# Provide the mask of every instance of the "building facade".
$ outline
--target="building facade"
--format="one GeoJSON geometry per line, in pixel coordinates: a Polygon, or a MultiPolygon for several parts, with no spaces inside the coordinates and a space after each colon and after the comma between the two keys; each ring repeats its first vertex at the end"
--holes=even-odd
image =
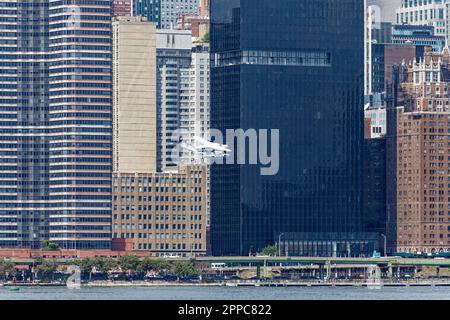
{"type": "Polygon", "coordinates": [[[113,0],[112,3],[112,14],[114,17],[123,16],[132,16],[133,14],[133,0],[113,0]]]}
{"type": "Polygon", "coordinates": [[[192,34],[192,37],[197,39],[197,41],[201,42],[201,39],[207,35],[209,31],[209,27],[210,23],[209,18],[189,15],[183,15],[178,18],[175,29],[182,30],[191,30],[192,34]]]}
{"type": "Polygon", "coordinates": [[[371,57],[372,55],[371,68],[371,82],[370,93],[381,93],[386,91],[386,83],[392,81],[392,67],[395,65],[399,65],[403,63],[407,63],[414,60],[416,56],[416,47],[410,44],[372,44],[371,57]]]}
{"type": "Polygon", "coordinates": [[[378,93],[371,95],[369,100],[366,104],[364,108],[364,115],[369,124],[365,131],[369,133],[367,136],[365,133],[366,139],[380,138],[386,135],[387,128],[387,124],[386,97],[384,93],[378,93]]]}
{"type": "Polygon", "coordinates": [[[177,20],[183,15],[190,15],[199,16],[199,0],[159,0],[161,4],[161,29],[173,29],[177,24],[177,20]]]}
{"type": "Polygon", "coordinates": [[[207,0],[201,0],[200,9],[200,16],[205,17],[209,17],[209,8],[210,4],[208,3],[211,1],[207,0]]]}
{"type": "Polygon", "coordinates": [[[384,109],[376,110],[376,114],[385,119],[379,121],[378,117],[373,119],[373,113],[371,114],[372,118],[367,118],[367,109],[366,112],[365,125],[364,160],[364,226],[369,231],[378,234],[380,238],[380,249],[385,256],[387,252],[386,217],[387,215],[386,206],[386,158],[387,160],[386,151],[386,109],[384,105],[384,109]],[[373,125],[377,120],[382,123],[378,126],[373,125]],[[373,130],[379,128],[381,130],[373,130]],[[383,133],[381,129],[385,129],[383,133]]]}
{"type": "Polygon", "coordinates": [[[111,239],[111,213],[112,125],[111,40],[111,1],[89,1],[73,0],[65,4],[60,1],[49,1],[49,47],[51,54],[49,77],[49,115],[50,135],[49,148],[50,198],[53,208],[50,217],[50,239],[58,242],[65,248],[91,249],[96,248],[109,248],[111,239]]]}
{"type": "Polygon", "coordinates": [[[1,10],[6,13],[0,17],[0,35],[3,43],[0,49],[0,60],[2,67],[0,78],[2,85],[0,91],[1,132],[0,155],[1,192],[0,201],[0,247],[11,247],[39,248],[42,241],[49,238],[49,156],[49,140],[48,136],[49,124],[49,58],[49,43],[48,39],[49,25],[49,5],[47,1],[21,2],[11,1],[1,3],[1,10]],[[31,33],[24,30],[33,27],[35,32],[31,33]],[[46,41],[33,41],[41,38],[47,38],[46,41]]]}
{"type": "MultiPolygon", "coordinates": [[[[194,136],[203,138],[209,140],[210,118],[210,73],[209,46],[199,45],[192,49],[191,62],[191,67],[183,71],[181,90],[180,119],[180,131],[184,141],[195,146],[194,136]]],[[[201,163],[203,159],[199,155],[187,150],[182,151],[183,160],[192,163],[201,163]]]]}
{"type": "Polygon", "coordinates": [[[143,16],[147,18],[147,21],[154,22],[156,23],[157,28],[161,28],[161,0],[132,0],[133,2],[132,8],[133,16],[143,16]]]}
{"type": "Polygon", "coordinates": [[[446,33],[446,0],[427,0],[419,1],[401,0],[401,6],[396,10],[397,24],[422,25],[428,25],[434,27],[436,35],[445,37],[446,33]]]}
{"type": "Polygon", "coordinates": [[[436,34],[436,30],[433,26],[415,25],[392,25],[392,44],[411,44],[417,46],[428,46],[432,47],[433,51],[437,53],[441,52],[445,46],[446,40],[443,35],[436,34]]]}
{"type": "Polygon", "coordinates": [[[364,1],[343,0],[329,1],[213,0],[210,5],[211,11],[211,127],[225,133],[225,129],[279,129],[279,169],[278,174],[263,176],[258,165],[218,164],[211,167],[211,222],[212,254],[217,255],[246,255],[260,250],[268,245],[278,244],[282,254],[320,256],[344,255],[351,256],[370,254],[376,245],[364,231],[362,220],[362,163],[363,143],[364,1]]]}
{"type": "Polygon", "coordinates": [[[0,35],[4,43],[0,49],[0,60],[4,67],[0,77],[2,82],[0,108],[3,120],[0,126],[3,133],[0,153],[2,194],[0,200],[0,247],[39,248],[44,240],[56,241],[62,248],[91,249],[103,249],[111,247],[111,172],[112,168],[111,133],[111,6],[109,1],[49,1],[8,1],[1,4],[3,10],[9,14],[0,17],[0,35]]]}
{"type": "Polygon", "coordinates": [[[199,256],[206,254],[206,202],[207,198],[206,191],[206,171],[204,165],[180,167],[177,171],[160,173],[114,173],[113,186],[113,239],[129,239],[133,244],[133,250],[147,251],[153,256],[199,256]]]}
{"type": "Polygon", "coordinates": [[[113,82],[114,86],[113,95],[113,129],[114,133],[113,146],[114,172],[134,172],[138,173],[155,172],[157,167],[156,151],[157,137],[156,77],[156,26],[154,22],[147,22],[145,17],[119,17],[113,21],[113,82]]]}
{"type": "Polygon", "coordinates": [[[172,156],[178,152],[176,148],[179,142],[180,116],[180,111],[183,91],[182,89],[183,83],[182,79],[186,77],[191,66],[192,38],[190,31],[176,30],[158,30],[156,38],[157,54],[157,130],[158,134],[157,145],[157,167],[158,171],[177,166],[176,159],[172,156]]]}
{"type": "Polygon", "coordinates": [[[388,181],[387,185],[388,203],[388,222],[393,225],[389,233],[389,248],[391,252],[446,252],[450,250],[449,188],[448,182],[450,151],[448,144],[450,125],[449,91],[450,87],[449,53],[447,49],[442,55],[427,54],[423,60],[407,66],[404,72],[405,79],[401,84],[396,101],[396,107],[388,113],[387,153],[388,157],[388,181]]]}

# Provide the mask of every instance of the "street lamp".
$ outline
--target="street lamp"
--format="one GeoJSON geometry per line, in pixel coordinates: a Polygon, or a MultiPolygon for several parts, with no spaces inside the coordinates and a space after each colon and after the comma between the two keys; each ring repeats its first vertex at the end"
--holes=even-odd
{"type": "Polygon", "coordinates": [[[382,238],[383,236],[384,244],[384,254],[385,258],[387,255],[387,251],[386,253],[387,249],[387,238],[385,234],[381,234],[382,238]]]}
{"type": "Polygon", "coordinates": [[[278,256],[281,256],[281,238],[284,234],[285,233],[281,233],[278,238],[278,256]]]}

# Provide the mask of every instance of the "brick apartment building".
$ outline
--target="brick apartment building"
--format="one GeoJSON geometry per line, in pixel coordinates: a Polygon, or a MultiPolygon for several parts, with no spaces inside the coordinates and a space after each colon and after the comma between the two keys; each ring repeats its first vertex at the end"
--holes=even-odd
{"type": "Polygon", "coordinates": [[[395,108],[388,109],[387,158],[387,196],[387,218],[389,245],[389,252],[430,252],[450,251],[450,82],[449,52],[445,49],[442,54],[427,53],[424,58],[401,68],[404,79],[399,87],[395,108]]]}

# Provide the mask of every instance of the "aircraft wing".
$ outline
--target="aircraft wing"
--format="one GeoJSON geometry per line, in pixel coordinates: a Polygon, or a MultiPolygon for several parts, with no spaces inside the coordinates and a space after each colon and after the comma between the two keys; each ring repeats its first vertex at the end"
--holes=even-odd
{"type": "Polygon", "coordinates": [[[199,152],[199,150],[193,146],[189,144],[185,143],[181,143],[180,146],[181,148],[194,152],[199,152]]]}
{"type": "Polygon", "coordinates": [[[202,145],[198,148],[207,149],[209,149],[226,152],[230,152],[232,151],[227,148],[228,147],[227,145],[223,145],[216,143],[214,143],[200,137],[194,136],[194,140],[201,144],[202,145]]]}

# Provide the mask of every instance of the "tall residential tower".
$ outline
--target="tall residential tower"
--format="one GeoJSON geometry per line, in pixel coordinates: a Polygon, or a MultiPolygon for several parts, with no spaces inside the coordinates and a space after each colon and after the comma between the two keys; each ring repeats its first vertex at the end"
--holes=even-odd
{"type": "Polygon", "coordinates": [[[42,0],[38,1],[7,1],[0,4],[1,9],[9,14],[0,16],[0,60],[2,64],[0,98],[0,178],[0,247],[40,248],[43,240],[52,240],[64,248],[93,249],[110,247],[111,233],[111,172],[112,168],[111,139],[111,2],[104,0],[71,0],[65,1],[42,0]]]}

